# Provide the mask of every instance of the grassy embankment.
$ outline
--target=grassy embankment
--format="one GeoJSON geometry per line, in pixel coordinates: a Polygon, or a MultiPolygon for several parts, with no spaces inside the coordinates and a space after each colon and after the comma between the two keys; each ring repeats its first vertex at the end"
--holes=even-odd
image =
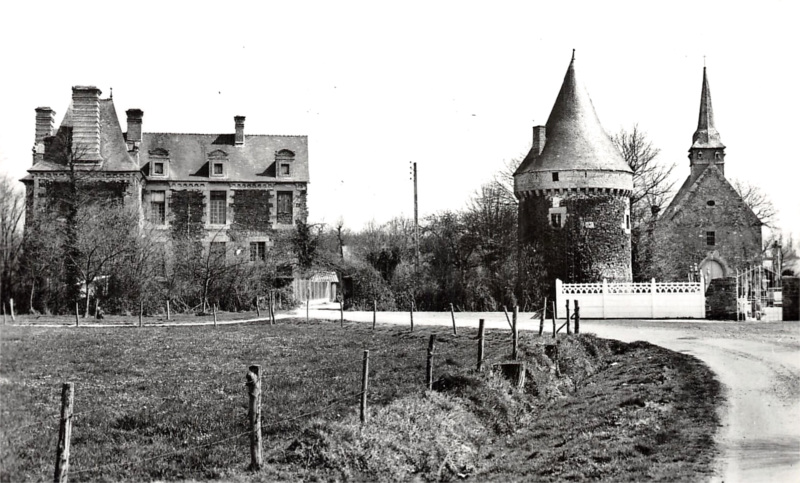
{"type": "MultiPolygon", "coordinates": [[[[75,382],[75,405],[70,480],[222,479],[240,481],[319,479],[459,479],[467,476],[481,481],[518,479],[691,480],[707,476],[711,466],[719,386],[708,369],[692,357],[640,343],[631,346],[587,336],[560,338],[558,364],[544,353],[552,340],[523,333],[520,354],[528,365],[526,389],[516,392],[503,379],[475,371],[476,351],[475,331],[464,330],[456,337],[443,328],[419,328],[413,333],[394,327],[380,327],[374,332],[364,325],[289,321],[272,326],[262,324],[210,327],[92,329],[3,328],[0,349],[0,438],[0,481],[51,480],[54,463],[61,382],[75,382]],[[248,364],[262,364],[265,469],[255,474],[246,471],[249,460],[244,379],[248,364]],[[370,423],[362,429],[358,423],[361,359],[364,348],[371,348],[370,423]],[[438,391],[423,392],[427,339],[432,330],[440,336],[434,365],[438,391]]],[[[509,354],[508,332],[488,332],[486,357],[495,362],[509,354]]]]}

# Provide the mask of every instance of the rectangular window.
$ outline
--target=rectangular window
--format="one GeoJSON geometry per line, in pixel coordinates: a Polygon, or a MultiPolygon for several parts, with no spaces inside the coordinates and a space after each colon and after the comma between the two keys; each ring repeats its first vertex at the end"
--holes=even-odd
{"type": "Polygon", "coordinates": [[[210,224],[226,224],[227,196],[227,191],[210,191],[210,200],[209,209],[210,215],[209,220],[210,224]]]}
{"type": "Polygon", "coordinates": [[[629,214],[625,214],[625,227],[626,229],[630,229],[631,228],[630,221],[630,216],[629,214]]]}
{"type": "Polygon", "coordinates": [[[281,164],[281,175],[284,176],[290,176],[290,165],[288,164],[281,164]]]}
{"type": "Polygon", "coordinates": [[[209,249],[210,260],[212,263],[224,261],[226,257],[226,242],[211,242],[209,249]]]}
{"type": "Polygon", "coordinates": [[[561,226],[561,214],[557,213],[553,213],[552,215],[551,213],[551,225],[554,227],[560,228],[561,226]]]}
{"type": "Polygon", "coordinates": [[[293,192],[277,192],[277,222],[283,224],[293,224],[293,204],[292,200],[293,196],[293,192]]]}
{"type": "Polygon", "coordinates": [[[219,176],[223,175],[223,164],[221,163],[214,163],[213,166],[213,174],[219,176]]]}
{"type": "Polygon", "coordinates": [[[715,231],[707,231],[706,234],[706,242],[707,246],[716,246],[715,231]]]}
{"type": "Polygon", "coordinates": [[[157,225],[165,225],[165,218],[166,211],[165,206],[165,191],[152,191],[150,194],[150,222],[157,225]]]}
{"type": "Polygon", "coordinates": [[[163,175],[164,173],[164,163],[162,162],[155,162],[153,168],[153,174],[158,175],[163,175]]]}
{"type": "Polygon", "coordinates": [[[266,257],[266,242],[250,242],[250,261],[265,261],[266,257]]]}
{"type": "Polygon", "coordinates": [[[553,172],[552,175],[552,181],[556,182],[559,181],[559,173],[557,172],[553,172]]]}

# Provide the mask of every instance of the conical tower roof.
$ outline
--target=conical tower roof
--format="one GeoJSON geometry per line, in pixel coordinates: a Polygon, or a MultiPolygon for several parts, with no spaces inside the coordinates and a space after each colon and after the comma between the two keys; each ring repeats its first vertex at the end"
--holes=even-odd
{"type": "Polygon", "coordinates": [[[523,163],[531,166],[525,171],[594,170],[603,170],[632,172],[611,139],[601,125],[587,91],[576,75],[574,50],[573,55],[565,76],[562,86],[546,124],[546,142],[543,152],[538,156],[532,151],[526,159],[523,163]]]}
{"type": "Polygon", "coordinates": [[[715,127],[711,96],[705,66],[703,67],[703,78],[699,116],[697,128],[693,136],[693,141],[692,148],[724,148],[719,134],[715,127]]]}

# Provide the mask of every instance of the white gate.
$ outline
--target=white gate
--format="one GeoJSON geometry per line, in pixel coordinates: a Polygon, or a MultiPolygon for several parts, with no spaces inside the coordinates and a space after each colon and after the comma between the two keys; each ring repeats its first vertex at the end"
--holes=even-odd
{"type": "Polygon", "coordinates": [[[564,283],[560,280],[556,279],[556,318],[566,318],[565,302],[570,299],[570,313],[574,308],[574,300],[578,300],[581,318],[596,318],[600,319],[617,318],[705,318],[705,296],[704,283],[702,279],[697,282],[656,282],[655,279],[644,283],[609,283],[605,280],[601,283],[586,283],[580,284],[564,283]]]}

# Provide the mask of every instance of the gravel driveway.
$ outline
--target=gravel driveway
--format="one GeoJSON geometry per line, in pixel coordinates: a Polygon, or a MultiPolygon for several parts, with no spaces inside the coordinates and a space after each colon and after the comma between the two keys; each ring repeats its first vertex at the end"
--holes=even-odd
{"type": "MultiPolygon", "coordinates": [[[[773,481],[777,482],[800,481],[800,323],[766,322],[652,321],[615,320],[611,321],[586,320],[581,322],[581,331],[594,333],[601,337],[626,341],[644,340],[672,350],[691,354],[704,361],[716,373],[726,389],[727,405],[720,409],[723,425],[717,436],[721,453],[718,465],[718,476],[712,481],[773,481]]],[[[503,313],[456,313],[456,324],[461,327],[476,327],[478,319],[484,318],[488,329],[509,329],[503,313]]],[[[450,313],[420,312],[414,314],[414,324],[452,326],[450,313]]],[[[377,312],[377,322],[410,325],[409,314],[402,312],[377,312]]],[[[309,315],[313,318],[339,320],[338,305],[312,307],[309,315]]],[[[345,320],[372,323],[373,312],[345,312],[345,320]]],[[[520,314],[520,330],[538,330],[539,321],[530,319],[530,314],[520,314]]],[[[546,321],[545,330],[552,330],[551,322],[546,321]]],[[[298,315],[305,316],[305,308],[298,310],[298,315]]]]}

